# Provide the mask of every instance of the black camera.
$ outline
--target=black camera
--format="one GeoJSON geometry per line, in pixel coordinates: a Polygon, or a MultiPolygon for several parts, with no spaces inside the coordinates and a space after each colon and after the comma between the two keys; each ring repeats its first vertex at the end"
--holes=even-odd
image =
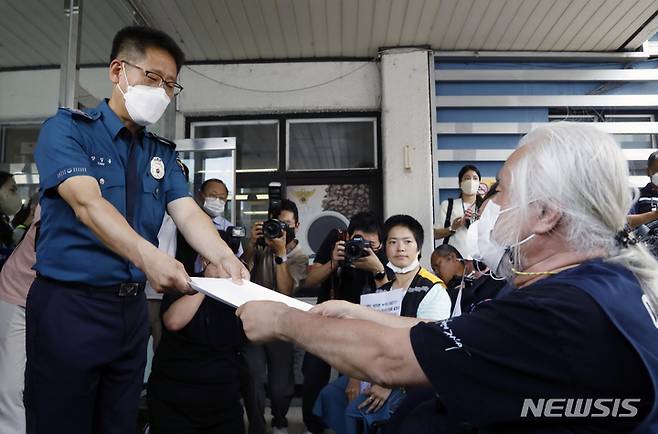
{"type": "Polygon", "coordinates": [[[364,239],[361,235],[357,235],[350,239],[345,242],[345,262],[350,263],[358,259],[369,256],[367,249],[372,249],[372,242],[364,239]]]}
{"type": "Polygon", "coordinates": [[[282,237],[284,233],[288,228],[288,224],[277,219],[271,218],[264,222],[262,228],[263,237],[269,239],[274,239],[282,237]]]}
{"type": "Polygon", "coordinates": [[[268,220],[263,223],[262,230],[263,236],[259,237],[257,241],[258,245],[262,246],[266,246],[265,239],[274,239],[282,237],[284,233],[288,228],[287,224],[273,217],[279,215],[281,206],[282,196],[282,187],[280,182],[270,182],[268,185],[268,220]]]}
{"type": "Polygon", "coordinates": [[[239,226],[230,226],[223,230],[219,230],[220,237],[221,237],[233,252],[235,254],[237,254],[240,248],[241,239],[245,237],[246,233],[246,228],[239,226]]]}

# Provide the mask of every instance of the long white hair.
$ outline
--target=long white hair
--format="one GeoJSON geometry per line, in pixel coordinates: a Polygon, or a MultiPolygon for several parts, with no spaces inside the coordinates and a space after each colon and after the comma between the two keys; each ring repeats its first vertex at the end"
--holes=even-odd
{"type": "MultiPolygon", "coordinates": [[[[526,149],[517,162],[510,167],[509,204],[520,207],[504,223],[506,235],[511,244],[529,234],[521,234],[521,223],[526,221],[531,203],[555,209],[563,215],[560,224],[565,230],[565,238],[574,251],[585,253],[598,249],[607,252],[606,261],[622,265],[635,274],[654,309],[658,312],[658,262],[644,245],[639,244],[623,247],[615,238],[626,226],[628,213],[635,198],[629,182],[628,163],[619,146],[612,136],[592,126],[573,125],[566,121],[533,130],[520,140],[519,147],[526,149]]],[[[511,262],[516,268],[522,271],[524,261],[516,249],[511,262]]]]}

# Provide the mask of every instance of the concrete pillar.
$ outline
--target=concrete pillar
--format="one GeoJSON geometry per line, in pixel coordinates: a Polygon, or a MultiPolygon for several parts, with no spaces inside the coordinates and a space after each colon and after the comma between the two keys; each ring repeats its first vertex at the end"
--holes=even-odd
{"type": "Polygon", "coordinates": [[[381,60],[382,94],[382,134],[384,209],[384,218],[396,214],[408,214],[417,219],[422,225],[425,231],[421,263],[428,268],[433,245],[432,156],[430,91],[428,59],[429,53],[423,49],[393,49],[383,52],[381,60]]]}
{"type": "Polygon", "coordinates": [[[80,45],[82,13],[82,0],[65,0],[64,13],[66,17],[66,27],[67,35],[64,50],[60,78],[60,90],[59,105],[66,107],[77,108],[77,93],[80,45]]]}

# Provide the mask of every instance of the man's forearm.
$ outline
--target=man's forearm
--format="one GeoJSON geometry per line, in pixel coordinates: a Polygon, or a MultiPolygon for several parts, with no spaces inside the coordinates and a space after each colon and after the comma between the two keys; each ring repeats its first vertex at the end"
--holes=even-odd
{"type": "Polygon", "coordinates": [[[657,219],[658,219],[658,211],[652,211],[640,214],[630,215],[627,216],[627,220],[629,225],[633,229],[643,224],[646,224],[657,219]]]}
{"type": "Polygon", "coordinates": [[[417,318],[394,315],[384,313],[359,305],[354,305],[355,307],[353,314],[354,319],[363,320],[373,322],[387,327],[398,328],[410,328],[423,321],[417,318]]]}
{"type": "Polygon", "coordinates": [[[122,215],[105,198],[99,197],[96,199],[73,207],[78,219],[86,226],[113,252],[130,261],[144,272],[144,257],[148,254],[157,251],[156,247],[136,233],[122,215]]]}
{"type": "Polygon", "coordinates": [[[449,228],[434,228],[434,239],[441,239],[451,235],[451,229],[449,228]]]}
{"type": "Polygon", "coordinates": [[[327,318],[291,309],[277,323],[277,333],[281,339],[292,341],[306,350],[322,358],[339,371],[352,377],[368,380],[388,387],[398,385],[426,384],[427,380],[419,367],[411,348],[408,328],[390,328],[367,321],[327,318]]]}
{"type": "Polygon", "coordinates": [[[281,264],[275,264],[276,285],[276,289],[281,293],[290,296],[293,294],[294,281],[290,273],[289,268],[287,263],[283,263],[281,264]]]}

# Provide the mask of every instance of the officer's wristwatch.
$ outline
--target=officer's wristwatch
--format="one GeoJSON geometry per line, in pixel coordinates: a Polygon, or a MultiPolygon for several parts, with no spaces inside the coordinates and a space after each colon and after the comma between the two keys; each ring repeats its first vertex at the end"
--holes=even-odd
{"type": "Polygon", "coordinates": [[[286,255],[282,256],[276,256],[274,259],[276,264],[279,265],[284,263],[287,262],[288,259],[286,255]]]}
{"type": "Polygon", "coordinates": [[[381,280],[386,277],[386,273],[385,269],[383,270],[373,274],[374,279],[377,280],[381,280]]]}

